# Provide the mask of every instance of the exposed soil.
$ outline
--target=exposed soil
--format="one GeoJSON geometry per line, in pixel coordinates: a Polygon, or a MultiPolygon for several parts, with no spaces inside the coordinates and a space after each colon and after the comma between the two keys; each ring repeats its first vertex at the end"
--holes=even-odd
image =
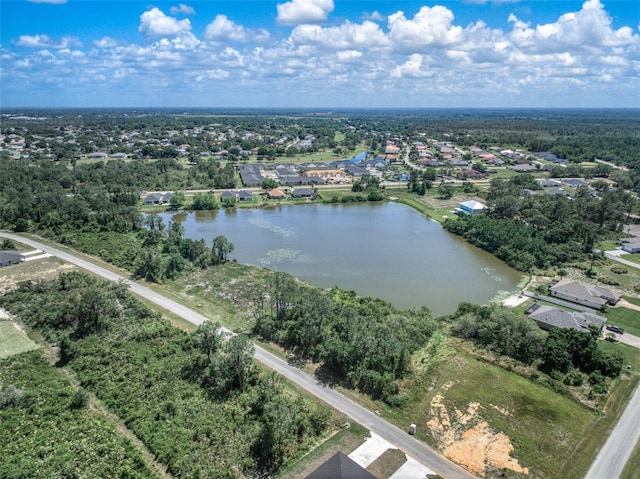
{"type": "Polygon", "coordinates": [[[54,259],[48,259],[44,260],[39,260],[33,263],[22,263],[5,268],[2,272],[3,273],[0,277],[0,294],[10,291],[20,282],[28,280],[50,280],[55,278],[61,273],[75,268],[75,266],[68,264],[62,264],[54,259]]]}
{"type": "MultiPolygon", "coordinates": [[[[467,409],[463,411],[456,409],[450,412],[444,404],[444,398],[443,394],[438,394],[431,400],[431,408],[427,425],[431,434],[437,441],[445,456],[458,463],[477,476],[484,477],[489,470],[503,470],[507,469],[516,473],[527,475],[530,471],[519,464],[517,459],[511,457],[511,453],[514,449],[509,438],[503,432],[495,433],[479,413],[483,406],[479,403],[469,403],[467,409]]],[[[489,405],[506,415],[511,415],[508,411],[489,405]]]]}
{"type": "Polygon", "coordinates": [[[618,303],[613,307],[622,307],[633,310],[640,311],[640,306],[631,303],[622,298],[618,301],[618,303]]]}

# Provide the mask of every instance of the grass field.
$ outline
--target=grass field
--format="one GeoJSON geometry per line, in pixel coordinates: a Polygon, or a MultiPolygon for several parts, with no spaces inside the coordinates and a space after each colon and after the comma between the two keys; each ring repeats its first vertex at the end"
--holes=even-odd
{"type": "Polygon", "coordinates": [[[625,260],[640,264],[640,254],[627,254],[620,256],[625,260]]]}
{"type": "Polygon", "coordinates": [[[455,341],[450,341],[449,354],[434,369],[433,376],[402,410],[385,409],[384,415],[389,415],[398,426],[403,427],[410,423],[418,424],[418,438],[433,444],[435,439],[427,433],[426,422],[433,418],[432,409],[433,399],[438,393],[443,397],[441,404],[446,408],[453,424],[460,421],[473,403],[479,404],[476,421],[486,420],[493,432],[506,434],[514,448],[511,456],[519,461],[521,466],[530,468],[533,477],[563,478],[580,476],[567,476],[559,473],[567,460],[583,462],[588,467],[591,457],[575,458],[573,452],[596,419],[596,414],[567,397],[558,394],[531,380],[480,360],[460,350],[455,341]]]}
{"type": "Polygon", "coordinates": [[[6,358],[20,353],[32,350],[37,349],[38,345],[27,336],[25,332],[17,328],[13,321],[0,319],[0,359],[6,358]]]}
{"type": "Polygon", "coordinates": [[[610,324],[622,327],[625,331],[625,333],[631,334],[636,336],[640,336],[640,311],[633,310],[622,307],[618,307],[614,308],[609,308],[607,312],[607,324],[610,324]]]}

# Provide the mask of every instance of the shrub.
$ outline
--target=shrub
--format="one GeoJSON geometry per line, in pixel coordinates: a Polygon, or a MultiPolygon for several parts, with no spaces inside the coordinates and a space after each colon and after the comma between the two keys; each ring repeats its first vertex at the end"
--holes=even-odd
{"type": "Polygon", "coordinates": [[[385,400],[385,403],[392,407],[396,408],[400,408],[403,407],[406,402],[406,398],[396,394],[388,396],[385,400]]]}
{"type": "Polygon", "coordinates": [[[614,273],[619,274],[624,274],[628,273],[628,270],[626,268],[619,266],[614,266],[609,269],[614,273]]]}
{"type": "Polygon", "coordinates": [[[618,285],[620,284],[619,281],[614,278],[608,277],[609,276],[604,276],[597,279],[602,283],[609,285],[618,285]]]}
{"type": "Polygon", "coordinates": [[[75,393],[72,398],[70,406],[73,409],[78,409],[87,408],[89,401],[89,394],[84,388],[79,388],[75,393]]]}

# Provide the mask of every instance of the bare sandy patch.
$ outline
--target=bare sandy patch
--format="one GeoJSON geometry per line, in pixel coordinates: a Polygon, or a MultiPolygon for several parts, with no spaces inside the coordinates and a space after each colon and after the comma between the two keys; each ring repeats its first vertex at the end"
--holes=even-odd
{"type": "MultiPolygon", "coordinates": [[[[474,402],[468,404],[466,410],[459,410],[455,408],[450,412],[444,404],[444,397],[441,393],[432,398],[427,426],[431,434],[437,441],[445,456],[460,464],[472,473],[478,476],[484,477],[490,469],[509,470],[526,476],[529,472],[528,468],[521,466],[516,458],[511,457],[514,448],[508,436],[501,432],[496,433],[482,417],[479,412],[483,407],[480,403],[474,402]]],[[[510,412],[493,405],[489,405],[507,416],[510,412]]]]}

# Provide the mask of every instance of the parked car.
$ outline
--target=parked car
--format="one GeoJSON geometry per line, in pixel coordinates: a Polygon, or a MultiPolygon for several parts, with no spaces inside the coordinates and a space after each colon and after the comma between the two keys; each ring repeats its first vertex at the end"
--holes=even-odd
{"type": "Polygon", "coordinates": [[[606,329],[614,332],[620,334],[624,334],[624,330],[621,327],[613,325],[606,325],[606,329]]]}

